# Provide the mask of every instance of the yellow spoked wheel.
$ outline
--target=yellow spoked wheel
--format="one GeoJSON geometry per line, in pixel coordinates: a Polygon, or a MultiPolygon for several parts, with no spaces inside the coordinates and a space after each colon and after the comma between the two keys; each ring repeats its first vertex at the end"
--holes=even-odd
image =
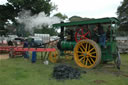
{"type": "Polygon", "coordinates": [[[53,63],[56,63],[58,61],[59,57],[59,52],[56,48],[56,51],[52,52],[49,53],[49,61],[53,63]]]}
{"type": "Polygon", "coordinates": [[[87,40],[82,40],[77,43],[74,49],[74,58],[76,63],[81,67],[88,68],[89,69],[90,68],[94,68],[95,67],[100,63],[101,59],[101,51],[99,47],[96,43],[96,42],[93,41],[93,40],[85,39],[87,40]]]}

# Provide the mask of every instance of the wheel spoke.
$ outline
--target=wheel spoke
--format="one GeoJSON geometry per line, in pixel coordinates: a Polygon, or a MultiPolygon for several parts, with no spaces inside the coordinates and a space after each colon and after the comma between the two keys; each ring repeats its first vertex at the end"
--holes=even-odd
{"type": "Polygon", "coordinates": [[[95,52],[90,52],[91,55],[97,53],[95,52]]]}
{"type": "Polygon", "coordinates": [[[81,59],[80,57],[80,61],[84,58],[83,56],[81,59]]]}
{"type": "Polygon", "coordinates": [[[84,39],[89,39],[86,37],[84,37],[84,39]]]}
{"type": "Polygon", "coordinates": [[[82,54],[80,55],[78,56],[85,56],[82,54]]]}
{"type": "Polygon", "coordinates": [[[55,57],[58,55],[55,53],[54,56],[55,57]]]}
{"type": "Polygon", "coordinates": [[[88,30],[87,34],[86,32],[84,36],[87,36],[89,32],[88,30]]]}
{"type": "Polygon", "coordinates": [[[97,57],[95,56],[89,56],[95,58],[97,57]]]}
{"type": "Polygon", "coordinates": [[[82,48],[80,47],[79,47],[82,52],[84,52],[82,48]]]}
{"type": "Polygon", "coordinates": [[[90,58],[94,65],[95,62],[91,57],[90,58]]]}
{"type": "Polygon", "coordinates": [[[85,62],[85,58],[84,56],[83,63],[84,65],[85,62]]]}
{"type": "Polygon", "coordinates": [[[81,42],[81,45],[84,50],[85,48],[81,42]]]}
{"type": "Polygon", "coordinates": [[[78,32],[78,36],[81,37],[82,35],[81,36],[78,32]]]}
{"type": "Polygon", "coordinates": [[[91,66],[91,64],[92,64],[89,58],[88,59],[88,60],[91,66]]]}
{"type": "Polygon", "coordinates": [[[87,65],[88,59],[87,57],[86,61],[86,65],[87,65]]]}
{"type": "Polygon", "coordinates": [[[92,48],[92,49],[87,52],[89,53],[96,48],[92,48]]]}
{"type": "Polygon", "coordinates": [[[83,40],[81,38],[81,37],[77,37],[77,41],[83,40]]]}
{"type": "Polygon", "coordinates": [[[76,52],[78,53],[82,53],[84,52],[78,51],[76,52]]]}
{"type": "Polygon", "coordinates": [[[95,58],[97,57],[90,54],[88,54],[90,58],[91,57],[95,58]]]}
{"type": "Polygon", "coordinates": [[[79,41],[84,39],[82,38],[82,36],[79,41]]]}

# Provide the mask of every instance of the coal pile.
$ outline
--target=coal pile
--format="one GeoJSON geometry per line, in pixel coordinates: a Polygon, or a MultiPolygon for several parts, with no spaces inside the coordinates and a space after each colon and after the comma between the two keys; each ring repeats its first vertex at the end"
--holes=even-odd
{"type": "Polygon", "coordinates": [[[80,71],[77,69],[70,67],[72,66],[64,65],[58,65],[54,67],[53,73],[53,77],[56,79],[79,79],[81,74],[80,75],[80,71]]]}

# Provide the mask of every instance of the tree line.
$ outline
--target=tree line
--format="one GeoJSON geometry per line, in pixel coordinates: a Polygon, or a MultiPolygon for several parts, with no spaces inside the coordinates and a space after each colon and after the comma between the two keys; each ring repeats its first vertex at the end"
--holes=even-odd
{"type": "MultiPolygon", "coordinates": [[[[20,12],[23,10],[27,10],[31,11],[31,16],[36,15],[34,14],[39,14],[40,12],[44,12],[47,16],[51,16],[50,15],[52,11],[57,9],[57,5],[54,4],[50,1],[52,0],[7,0],[8,2],[6,4],[0,5],[0,35],[15,34],[19,36],[24,36],[24,35],[26,36],[30,34],[30,33],[23,28],[25,27],[24,24],[21,24],[16,21],[16,18],[18,18],[19,11],[20,12]]],[[[53,35],[57,34],[56,31],[57,30],[52,29],[48,29],[48,27],[47,28],[48,30],[47,31],[45,26],[45,29],[42,25],[42,29],[36,29],[35,32],[44,33],[44,32],[47,33],[51,33],[51,35],[53,35]]],[[[56,13],[58,14],[53,15],[59,17],[62,19],[68,18],[67,17],[67,16],[60,13],[56,13]]]]}
{"type": "MultiPolygon", "coordinates": [[[[51,16],[50,15],[52,11],[57,9],[57,5],[53,4],[51,0],[7,0],[8,2],[6,4],[0,5],[0,35],[12,34],[16,34],[20,36],[28,36],[30,33],[24,29],[24,25],[17,22],[16,19],[17,17],[18,19],[18,13],[23,10],[30,10],[31,12],[31,16],[32,16],[41,12],[44,12],[47,16],[51,16]]],[[[128,31],[128,0],[123,0],[117,10],[117,16],[119,17],[117,17],[120,21],[119,27],[118,31],[122,31],[118,33],[120,34],[118,35],[127,35],[128,31]]],[[[57,31],[55,29],[50,27],[51,29],[47,29],[49,28],[47,25],[46,27],[42,26],[42,29],[34,29],[35,33],[50,33],[52,35],[57,35],[57,31]]],[[[77,21],[86,20],[90,18],[82,18],[78,16],[73,16],[68,19],[70,21],[77,21]]],[[[58,13],[53,16],[56,16],[62,19],[63,20],[67,18],[69,18],[64,14],[58,13]]]]}

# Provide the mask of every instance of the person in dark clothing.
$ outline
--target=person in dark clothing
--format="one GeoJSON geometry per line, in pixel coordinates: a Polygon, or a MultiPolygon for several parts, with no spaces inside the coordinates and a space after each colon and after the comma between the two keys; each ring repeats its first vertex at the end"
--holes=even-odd
{"type": "MultiPolygon", "coordinates": [[[[31,62],[34,63],[36,62],[36,51],[33,51],[32,54],[32,58],[31,62]]],[[[31,42],[31,47],[34,48],[35,47],[35,43],[33,38],[31,42]]]]}
{"type": "MultiPolygon", "coordinates": [[[[29,59],[29,52],[27,50],[24,54],[24,58],[27,59],[29,59]]],[[[28,40],[26,39],[23,46],[24,48],[28,48],[28,40]]]]}
{"type": "Polygon", "coordinates": [[[98,29],[98,34],[101,35],[105,33],[103,28],[104,27],[100,25],[102,24],[99,24],[97,25],[98,29]]]}
{"type": "Polygon", "coordinates": [[[36,51],[33,51],[32,54],[32,58],[31,62],[34,63],[36,62],[36,58],[37,54],[36,56],[36,51]]]}
{"type": "Polygon", "coordinates": [[[98,29],[97,27],[93,29],[93,40],[98,43],[99,42],[99,38],[97,37],[99,37],[98,32],[97,28],[98,29]]]}
{"type": "Polygon", "coordinates": [[[26,39],[23,46],[24,48],[28,47],[28,40],[26,39]]]}
{"type": "Polygon", "coordinates": [[[106,39],[106,35],[104,31],[103,26],[100,25],[102,24],[98,24],[97,26],[99,38],[99,45],[100,43],[101,47],[106,48],[105,43],[106,39]]]}
{"type": "Polygon", "coordinates": [[[107,40],[111,40],[110,39],[111,34],[113,34],[113,30],[111,30],[111,26],[109,24],[108,29],[106,34],[107,40]]]}
{"type": "Polygon", "coordinates": [[[13,43],[10,39],[8,42],[8,46],[13,46],[13,43]]]}
{"type": "Polygon", "coordinates": [[[74,31],[72,29],[68,29],[67,32],[68,37],[67,35],[67,41],[74,41],[74,31]]]}

